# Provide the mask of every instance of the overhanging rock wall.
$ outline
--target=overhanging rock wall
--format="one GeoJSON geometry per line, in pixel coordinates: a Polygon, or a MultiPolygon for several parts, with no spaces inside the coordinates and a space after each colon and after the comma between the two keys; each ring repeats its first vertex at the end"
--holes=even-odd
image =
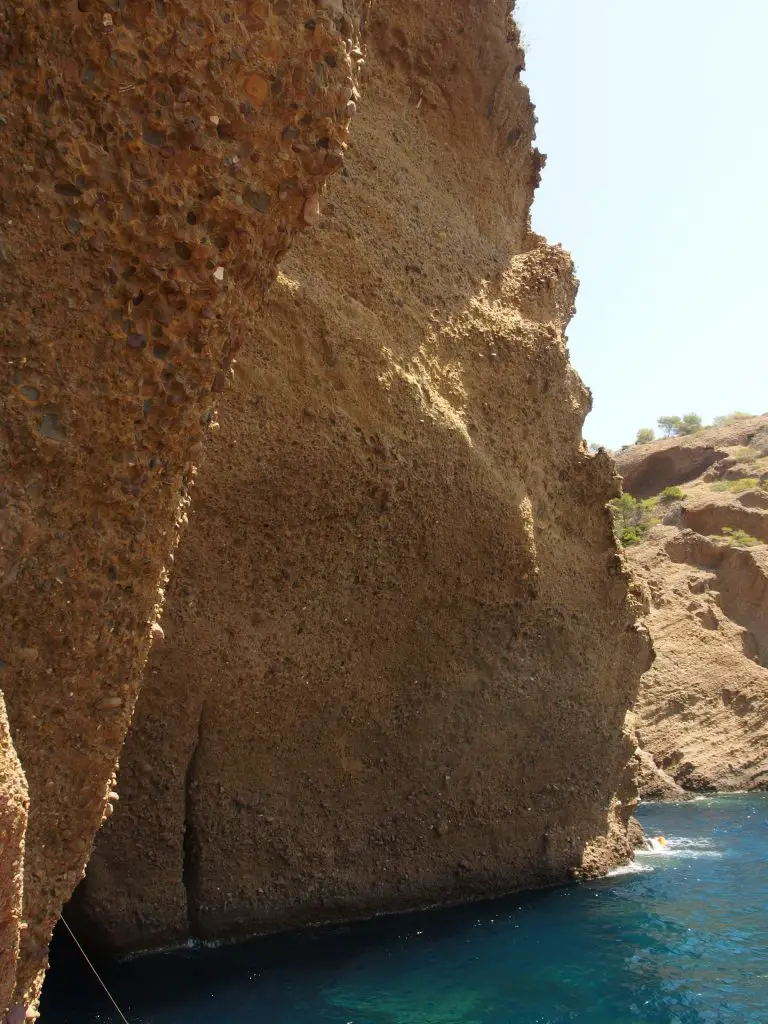
{"type": "MultiPolygon", "coordinates": [[[[34,1011],[51,931],[64,902],[82,876],[96,829],[109,809],[113,770],[133,708],[162,595],[163,574],[185,512],[185,496],[217,396],[225,387],[234,355],[294,234],[318,219],[320,186],[343,162],[343,147],[352,113],[362,3],[328,0],[131,2],[11,0],[0,8],[0,684],[5,695],[13,745],[0,743],[20,815],[25,801],[12,763],[14,746],[28,783],[30,814],[24,856],[21,958],[10,1020],[34,1011]]],[[[0,905],[8,904],[14,922],[4,931],[0,985],[3,1001],[14,970],[18,914],[18,871],[0,871],[0,905]]],[[[15,858],[22,848],[12,814],[7,843],[15,858]]]]}
{"type": "Polygon", "coordinates": [[[529,233],[528,214],[541,160],[531,146],[534,114],[519,75],[523,57],[503,2],[404,4],[389,0],[374,7],[360,103],[347,170],[328,195],[319,227],[286,260],[265,316],[243,325],[246,339],[174,566],[162,641],[154,649],[122,760],[119,809],[102,833],[76,906],[80,928],[118,951],[220,937],[474,896],[559,880],[581,870],[598,870],[626,855],[630,789],[622,770],[634,748],[623,723],[650,655],[604,505],[618,490],[608,457],[588,455],[579,438],[589,396],[569,366],[563,332],[572,311],[574,284],[569,257],[529,233]]]}

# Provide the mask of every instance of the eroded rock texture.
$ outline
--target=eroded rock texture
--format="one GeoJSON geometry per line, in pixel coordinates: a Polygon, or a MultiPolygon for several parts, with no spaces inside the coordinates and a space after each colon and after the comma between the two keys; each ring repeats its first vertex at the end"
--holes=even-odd
{"type": "Polygon", "coordinates": [[[641,744],[667,779],[656,779],[646,763],[638,777],[641,793],[652,798],[676,796],[668,786],[668,777],[687,790],[738,790],[768,787],[768,489],[768,418],[761,417],[685,439],[637,447],[619,456],[618,467],[628,488],[651,479],[662,451],[668,466],[677,465],[679,473],[655,478],[656,486],[682,484],[683,500],[659,503],[655,510],[660,521],[640,544],[629,549],[629,560],[650,588],[651,608],[646,623],[653,637],[657,658],[643,680],[637,711],[637,728],[641,744]],[[716,453],[700,475],[690,480],[688,456],[691,451],[716,453]]]}
{"type": "Polygon", "coordinates": [[[15,982],[15,968],[18,955],[22,921],[23,859],[28,807],[27,784],[12,742],[3,700],[0,695],[0,1009],[10,1006],[15,982]]]}
{"type": "Polygon", "coordinates": [[[503,2],[405,4],[382,0],[372,13],[362,99],[347,171],[330,192],[319,230],[303,240],[285,263],[264,318],[252,320],[225,405],[169,588],[164,641],[154,649],[121,764],[119,809],[101,835],[78,901],[79,926],[117,950],[144,948],[200,937],[220,937],[487,894],[598,870],[630,853],[625,827],[633,793],[623,770],[634,748],[622,724],[650,655],[604,505],[618,488],[608,457],[588,455],[579,438],[589,396],[569,366],[563,332],[572,311],[574,283],[568,255],[529,234],[528,213],[540,166],[516,32],[503,2]]]}
{"type": "Polygon", "coordinates": [[[0,675],[15,745],[29,784],[30,814],[24,869],[24,930],[16,1006],[33,1004],[52,926],[82,873],[96,829],[107,809],[115,760],[132,711],[160,597],[161,576],[184,513],[185,493],[217,393],[223,391],[235,353],[294,234],[317,219],[321,184],[340,165],[354,99],[360,5],[339,0],[130,2],[12,0],[0,9],[0,327],[2,350],[0,432],[0,675]]]}

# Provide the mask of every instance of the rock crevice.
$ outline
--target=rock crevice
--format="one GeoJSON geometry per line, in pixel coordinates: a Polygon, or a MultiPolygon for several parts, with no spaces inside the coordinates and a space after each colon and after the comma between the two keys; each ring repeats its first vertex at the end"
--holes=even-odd
{"type": "Polygon", "coordinates": [[[196,743],[191,754],[184,777],[184,828],[182,844],[183,853],[182,874],[182,884],[186,895],[188,928],[190,938],[197,938],[199,934],[199,911],[201,839],[194,818],[194,790],[197,785],[196,772],[203,742],[205,711],[203,707],[199,718],[196,743]]]}

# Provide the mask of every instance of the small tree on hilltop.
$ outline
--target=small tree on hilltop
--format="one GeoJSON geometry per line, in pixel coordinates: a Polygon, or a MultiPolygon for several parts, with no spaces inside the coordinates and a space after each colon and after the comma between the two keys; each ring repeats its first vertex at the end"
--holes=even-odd
{"type": "Polygon", "coordinates": [[[677,416],[661,416],[657,421],[657,425],[663,432],[666,437],[677,436],[682,425],[682,420],[677,416]]]}
{"type": "Polygon", "coordinates": [[[637,431],[636,444],[640,445],[650,443],[655,440],[655,432],[650,428],[642,428],[637,431]]]}
{"type": "Polygon", "coordinates": [[[700,416],[694,413],[687,413],[683,417],[673,416],[663,416],[658,419],[657,424],[667,437],[674,436],[685,436],[693,434],[702,429],[702,420],[700,416]]]}
{"type": "Polygon", "coordinates": [[[690,413],[683,416],[681,422],[678,432],[681,435],[690,435],[702,430],[702,420],[700,416],[694,413],[690,413]]]}

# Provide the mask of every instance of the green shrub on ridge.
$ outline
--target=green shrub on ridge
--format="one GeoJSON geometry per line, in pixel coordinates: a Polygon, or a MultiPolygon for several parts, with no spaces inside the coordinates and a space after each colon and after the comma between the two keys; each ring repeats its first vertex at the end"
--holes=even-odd
{"type": "Polygon", "coordinates": [[[759,485],[759,478],[755,477],[744,477],[733,480],[725,480],[716,482],[711,485],[713,490],[723,492],[740,493],[744,491],[753,489],[759,485]]]}
{"type": "Polygon", "coordinates": [[[659,520],[652,514],[658,499],[637,500],[631,494],[625,493],[608,503],[612,512],[615,532],[620,543],[624,546],[640,543],[651,528],[659,520]]]}
{"type": "Polygon", "coordinates": [[[674,485],[665,488],[658,497],[658,502],[665,502],[680,501],[684,500],[686,496],[681,487],[674,485]]]}
{"type": "Polygon", "coordinates": [[[750,547],[758,545],[762,543],[759,539],[747,533],[746,531],[725,526],[722,529],[722,535],[711,535],[710,539],[723,543],[727,546],[732,547],[750,547]]]}

